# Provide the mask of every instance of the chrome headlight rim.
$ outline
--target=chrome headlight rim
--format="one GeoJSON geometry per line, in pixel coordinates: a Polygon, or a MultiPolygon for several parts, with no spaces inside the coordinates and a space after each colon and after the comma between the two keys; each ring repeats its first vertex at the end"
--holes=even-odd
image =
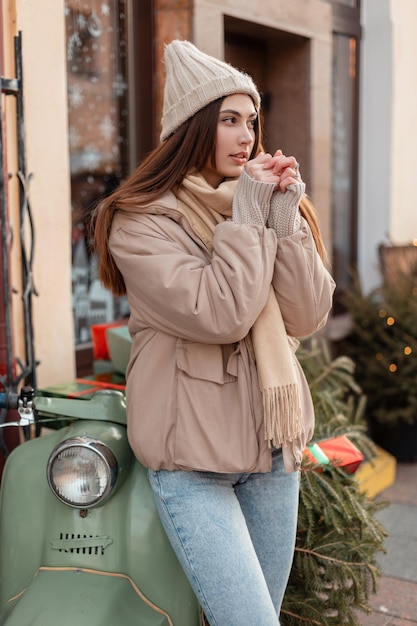
{"type": "Polygon", "coordinates": [[[86,436],[74,436],[66,439],[57,444],[52,451],[49,456],[47,464],[47,478],[50,489],[56,498],[71,508],[80,509],[89,509],[102,504],[106,501],[112,492],[115,486],[118,474],[118,465],[116,457],[110,448],[104,443],[98,439],[86,436]],[[104,488],[98,495],[82,502],[64,496],[59,490],[54,479],[54,467],[57,461],[63,458],[64,453],[70,451],[74,452],[77,447],[96,456],[104,468],[106,479],[104,488]]]}

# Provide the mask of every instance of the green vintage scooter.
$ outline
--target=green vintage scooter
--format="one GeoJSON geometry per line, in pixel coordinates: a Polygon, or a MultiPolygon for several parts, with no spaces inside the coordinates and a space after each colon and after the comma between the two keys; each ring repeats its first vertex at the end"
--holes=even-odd
{"type": "Polygon", "coordinates": [[[56,427],[51,432],[21,444],[8,456],[2,480],[0,510],[0,626],[6,626],[158,626],[202,626],[202,615],[197,601],[169,544],[158,517],[144,467],[135,459],[127,442],[125,397],[120,391],[108,390],[99,391],[89,400],[36,396],[26,387],[20,394],[0,394],[0,408],[18,409],[19,420],[2,425],[31,427],[35,422],[56,427]]]}

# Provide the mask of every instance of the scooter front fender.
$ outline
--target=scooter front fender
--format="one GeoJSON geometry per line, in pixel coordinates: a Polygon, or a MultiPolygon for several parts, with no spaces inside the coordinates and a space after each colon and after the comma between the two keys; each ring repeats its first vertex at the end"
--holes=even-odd
{"type": "Polygon", "coordinates": [[[80,420],[67,428],[27,442],[16,448],[7,460],[1,491],[0,516],[0,626],[39,626],[77,624],[84,626],[107,624],[154,626],[197,626],[201,624],[200,609],[196,598],[171,547],[160,522],[145,468],[134,458],[130,449],[124,452],[131,459],[122,461],[120,486],[104,504],[84,511],[69,507],[54,496],[47,483],[46,472],[49,456],[56,444],[69,437],[84,435],[104,440],[110,446],[128,446],[123,426],[80,420]],[[171,621],[158,611],[142,621],[132,615],[146,613],[147,602],[135,591],[136,587],[154,605],[169,613],[171,621]],[[70,619],[75,599],[81,607],[76,621],[70,619]],[[115,596],[109,581],[115,581],[124,591],[115,596]],[[60,618],[45,619],[54,611],[60,611],[60,618]],[[78,616],[89,615],[84,621],[78,616]],[[80,584],[78,580],[93,581],[80,584]]]}
{"type": "Polygon", "coordinates": [[[5,626],[21,626],[30,624],[32,626],[60,626],[114,626],[114,624],[139,624],[143,626],[173,626],[174,622],[168,613],[153,603],[140,591],[131,578],[124,574],[72,568],[43,568],[38,570],[32,581],[24,592],[15,598],[11,599],[0,616],[0,625],[5,626]]]}

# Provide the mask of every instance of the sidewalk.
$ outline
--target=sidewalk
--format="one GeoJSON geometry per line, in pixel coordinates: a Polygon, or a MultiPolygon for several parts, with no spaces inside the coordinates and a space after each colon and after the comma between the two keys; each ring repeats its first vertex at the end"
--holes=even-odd
{"type": "Polygon", "coordinates": [[[378,495],[377,499],[391,502],[390,506],[378,512],[378,518],[389,534],[385,546],[387,553],[379,555],[378,560],[381,566],[382,576],[379,581],[377,594],[370,598],[370,605],[373,612],[369,615],[361,614],[360,619],[361,626],[408,626],[417,625],[417,463],[397,463],[396,470],[396,476],[394,484],[378,495]]]}

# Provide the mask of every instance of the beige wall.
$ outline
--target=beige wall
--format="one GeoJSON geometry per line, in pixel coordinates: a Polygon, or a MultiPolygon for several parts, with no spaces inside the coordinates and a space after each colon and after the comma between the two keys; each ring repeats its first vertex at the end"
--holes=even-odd
{"type": "Polygon", "coordinates": [[[364,289],[368,291],[380,284],[381,278],[379,267],[378,248],[381,243],[405,244],[417,238],[417,213],[412,196],[415,179],[415,149],[417,133],[417,43],[415,28],[417,17],[417,4],[415,0],[363,0],[361,17],[363,30],[361,49],[360,138],[359,166],[360,170],[358,239],[359,243],[359,269],[364,289]]]}
{"type": "MultiPolygon", "coordinates": [[[[17,18],[4,25],[4,30],[10,33],[23,31],[23,73],[27,172],[34,174],[28,187],[35,232],[35,245],[33,277],[38,296],[33,298],[33,316],[36,358],[41,362],[37,370],[37,382],[39,387],[73,379],[75,375],[75,363],[71,293],[70,201],[68,146],[67,141],[66,74],[64,23],[64,6],[61,0],[18,0],[3,3],[3,14],[13,14],[15,4],[17,18]]],[[[13,309],[16,355],[24,359],[23,329],[20,279],[21,267],[18,246],[18,208],[12,182],[10,201],[11,217],[16,235],[13,243],[12,281],[19,291],[13,297],[13,309]]],[[[9,170],[15,170],[14,147],[9,139],[9,170]]],[[[8,54],[9,74],[11,70],[12,56],[8,54]]],[[[8,126],[8,136],[13,137],[12,127],[8,126]]],[[[11,40],[6,44],[10,50],[11,40]]],[[[8,125],[12,123],[8,115],[8,125]]],[[[24,228],[29,232],[27,223],[24,228]]]]}
{"type": "Polygon", "coordinates": [[[391,175],[392,179],[391,192],[390,235],[395,243],[408,243],[413,239],[417,240],[417,209],[413,198],[410,192],[414,188],[416,175],[417,111],[417,42],[416,34],[417,14],[417,2],[413,0],[391,0],[392,40],[393,45],[392,54],[394,72],[392,86],[392,140],[391,175]]]}

